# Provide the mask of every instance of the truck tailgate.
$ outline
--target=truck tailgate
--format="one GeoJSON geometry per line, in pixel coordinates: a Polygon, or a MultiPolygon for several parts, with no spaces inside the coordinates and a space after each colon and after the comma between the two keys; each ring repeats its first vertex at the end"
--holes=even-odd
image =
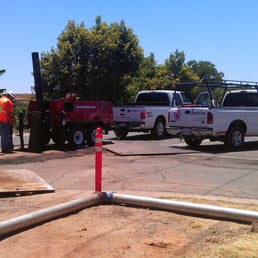
{"type": "Polygon", "coordinates": [[[208,108],[199,108],[193,107],[195,108],[189,107],[182,107],[184,108],[180,108],[172,109],[170,116],[169,128],[170,127],[206,127],[207,125],[208,108]]]}
{"type": "Polygon", "coordinates": [[[113,106],[113,121],[116,122],[132,122],[141,121],[141,117],[142,107],[138,106],[129,106],[131,105],[126,106],[122,105],[124,106],[113,106]]]}

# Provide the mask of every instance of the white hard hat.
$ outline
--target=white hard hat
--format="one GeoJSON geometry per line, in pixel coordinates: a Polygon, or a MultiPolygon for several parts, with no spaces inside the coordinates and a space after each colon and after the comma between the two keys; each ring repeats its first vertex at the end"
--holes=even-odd
{"type": "Polygon", "coordinates": [[[15,93],[13,91],[9,91],[6,93],[14,99],[15,97],[15,93]]]}

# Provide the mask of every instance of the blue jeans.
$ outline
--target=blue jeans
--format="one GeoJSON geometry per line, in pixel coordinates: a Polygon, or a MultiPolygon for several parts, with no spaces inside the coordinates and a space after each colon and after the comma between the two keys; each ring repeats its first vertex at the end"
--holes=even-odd
{"type": "Polygon", "coordinates": [[[11,129],[12,129],[10,125],[9,124],[0,122],[0,130],[1,142],[1,146],[2,152],[7,151],[9,151],[13,149],[12,137],[11,133],[11,129]]]}

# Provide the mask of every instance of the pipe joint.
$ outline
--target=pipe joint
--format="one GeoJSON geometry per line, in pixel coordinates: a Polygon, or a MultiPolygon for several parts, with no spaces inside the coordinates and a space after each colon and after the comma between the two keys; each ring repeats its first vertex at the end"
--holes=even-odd
{"type": "Polygon", "coordinates": [[[101,195],[101,199],[103,204],[110,204],[112,203],[113,193],[115,192],[102,192],[101,195]]]}

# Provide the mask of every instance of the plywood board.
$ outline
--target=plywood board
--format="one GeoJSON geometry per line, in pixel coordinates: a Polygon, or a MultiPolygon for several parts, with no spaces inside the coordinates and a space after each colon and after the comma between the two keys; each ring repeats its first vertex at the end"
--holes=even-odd
{"type": "Polygon", "coordinates": [[[1,196],[10,195],[18,195],[33,194],[37,193],[54,192],[54,188],[45,182],[43,179],[33,172],[29,170],[22,169],[8,170],[1,170],[0,168],[0,198],[1,196]]]}

